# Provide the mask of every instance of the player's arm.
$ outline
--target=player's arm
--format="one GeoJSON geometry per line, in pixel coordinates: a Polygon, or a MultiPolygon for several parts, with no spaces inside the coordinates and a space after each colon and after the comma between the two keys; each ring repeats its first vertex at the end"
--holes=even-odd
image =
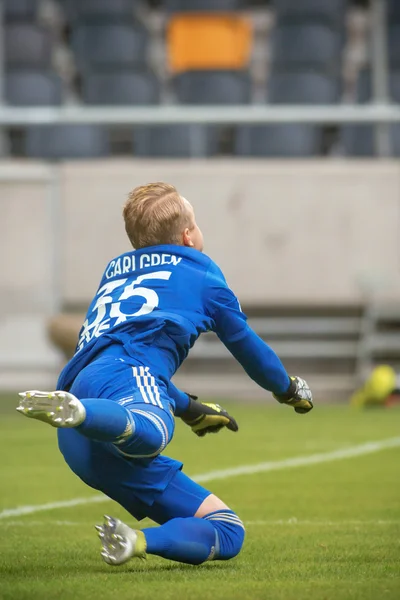
{"type": "Polygon", "coordinates": [[[290,405],[299,413],[309,412],[313,407],[311,391],[305,381],[298,377],[289,377],[282,363],[277,355],[247,324],[242,336],[239,340],[233,341],[226,337],[226,333],[222,332],[218,335],[227,348],[253,380],[264,389],[272,392],[274,397],[278,402],[290,405]]]}
{"type": "Polygon", "coordinates": [[[175,400],[175,415],[181,418],[192,430],[197,436],[202,437],[208,433],[216,433],[225,427],[232,431],[238,431],[238,426],[234,418],[218,404],[200,402],[196,396],[183,392],[176,387],[172,382],[169,382],[168,394],[175,400]]]}
{"type": "Polygon", "coordinates": [[[290,377],[276,353],[250,328],[235,296],[231,290],[227,287],[215,285],[212,289],[212,299],[207,303],[212,312],[215,324],[215,332],[230,352],[241,365],[249,376],[261,387],[272,392],[276,400],[294,407],[296,412],[303,413],[310,411],[313,407],[311,392],[306,382],[298,377],[290,377]]]}

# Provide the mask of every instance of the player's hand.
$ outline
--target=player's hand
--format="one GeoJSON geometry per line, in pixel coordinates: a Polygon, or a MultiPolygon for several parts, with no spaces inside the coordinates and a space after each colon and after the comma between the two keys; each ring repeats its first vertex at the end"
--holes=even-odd
{"type": "Polygon", "coordinates": [[[278,402],[286,404],[293,407],[297,413],[303,414],[309,412],[313,407],[312,393],[306,381],[298,377],[290,377],[291,382],[288,390],[285,394],[279,395],[273,394],[274,397],[278,402]]]}
{"type": "Polygon", "coordinates": [[[209,433],[216,433],[225,427],[234,432],[238,431],[238,426],[234,418],[225,410],[221,406],[217,404],[201,402],[197,401],[197,397],[189,394],[190,402],[189,407],[181,416],[182,420],[188,425],[197,436],[202,437],[209,433]]]}

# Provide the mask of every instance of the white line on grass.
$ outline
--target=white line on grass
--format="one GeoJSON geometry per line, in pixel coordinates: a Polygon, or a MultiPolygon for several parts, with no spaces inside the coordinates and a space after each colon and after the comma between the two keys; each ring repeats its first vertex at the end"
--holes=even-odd
{"type": "MultiPolygon", "coordinates": [[[[344,527],[355,526],[359,527],[382,526],[396,526],[400,525],[400,520],[334,520],[300,520],[295,517],[287,519],[244,521],[245,526],[293,526],[344,527]]],[[[0,527],[31,527],[62,526],[81,527],[87,524],[81,521],[55,520],[30,521],[16,520],[7,520],[0,527]]]]}
{"type": "MultiPolygon", "coordinates": [[[[389,526],[400,525],[400,520],[336,520],[299,520],[294,517],[288,519],[268,520],[245,521],[245,526],[275,526],[279,525],[300,526],[318,526],[327,527],[336,526],[340,527],[347,526],[389,526]]],[[[14,521],[14,523],[21,523],[18,521],[14,521]]]]}
{"type": "MultiPolygon", "coordinates": [[[[319,453],[274,461],[258,463],[251,465],[246,465],[195,475],[191,478],[200,483],[216,480],[221,480],[237,476],[268,472],[318,464],[346,459],[374,453],[386,449],[391,448],[400,447],[400,437],[395,437],[377,441],[373,441],[342,449],[336,450],[331,452],[319,453]]],[[[6,519],[12,517],[18,517],[39,512],[61,508],[67,508],[87,504],[104,502],[110,499],[102,494],[89,497],[77,498],[71,500],[48,503],[40,505],[31,505],[18,507],[4,510],[0,512],[0,519],[6,519]]]]}

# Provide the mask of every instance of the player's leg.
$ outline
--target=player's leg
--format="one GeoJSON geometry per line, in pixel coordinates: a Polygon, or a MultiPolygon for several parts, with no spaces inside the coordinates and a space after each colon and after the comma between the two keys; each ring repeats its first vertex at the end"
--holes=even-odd
{"type": "Polygon", "coordinates": [[[125,407],[117,401],[101,398],[77,398],[71,393],[61,391],[49,392],[33,391],[20,394],[21,400],[18,410],[26,416],[40,420],[58,428],[74,428],[86,437],[98,441],[106,442],[115,444],[122,453],[130,457],[148,457],[161,453],[172,438],[174,429],[174,420],[170,411],[158,406],[137,402],[125,402],[125,407]]]}
{"type": "Polygon", "coordinates": [[[244,536],[243,525],[238,517],[220,500],[180,471],[182,464],[162,455],[152,459],[133,460],[118,453],[115,446],[91,440],[74,429],[58,429],[59,447],[68,465],[85,483],[102,492],[118,503],[139,520],[147,516],[162,526],[140,530],[133,529],[115,519],[107,518],[104,526],[99,526],[98,530],[103,546],[103,559],[110,564],[121,564],[134,557],[145,558],[146,552],[186,563],[199,564],[207,560],[232,558],[240,551],[244,536]]]}
{"type": "Polygon", "coordinates": [[[244,526],[238,516],[223,503],[220,499],[179,471],[175,475],[165,490],[147,510],[147,516],[162,524],[157,527],[146,528],[140,531],[132,529],[120,521],[107,516],[104,525],[97,527],[103,546],[102,556],[107,563],[115,565],[121,564],[136,556],[142,556],[145,552],[184,563],[199,564],[211,560],[227,560],[234,557],[240,552],[244,538],[244,526]]]}
{"type": "Polygon", "coordinates": [[[154,456],[161,452],[173,437],[174,420],[170,410],[171,402],[164,384],[156,381],[147,367],[140,366],[134,367],[118,359],[103,357],[90,364],[79,373],[70,391],[41,392],[36,390],[20,393],[21,400],[17,410],[28,417],[40,420],[58,428],[74,428],[83,435],[91,439],[115,444],[121,452],[129,456],[154,456]]]}

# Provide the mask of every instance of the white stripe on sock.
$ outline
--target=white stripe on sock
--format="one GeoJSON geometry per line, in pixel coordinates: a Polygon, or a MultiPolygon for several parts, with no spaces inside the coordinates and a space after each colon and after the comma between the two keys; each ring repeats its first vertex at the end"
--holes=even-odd
{"type": "Polygon", "coordinates": [[[135,413],[140,414],[152,421],[153,423],[161,434],[162,440],[161,446],[159,448],[156,452],[147,455],[143,455],[131,454],[127,453],[118,448],[116,449],[122,454],[130,458],[149,458],[154,457],[158,455],[166,448],[168,436],[165,433],[165,425],[162,427],[157,416],[142,410],[138,409],[131,409],[130,413],[133,413],[133,418],[135,413]]]}
{"type": "Polygon", "coordinates": [[[152,413],[151,416],[159,422],[164,431],[166,442],[165,446],[166,445],[167,445],[169,441],[168,429],[165,423],[161,417],[157,415],[152,413]]]}
{"type": "Polygon", "coordinates": [[[243,522],[239,519],[233,519],[226,517],[222,517],[218,518],[217,516],[213,517],[215,518],[211,517],[206,520],[213,521],[220,521],[229,523],[242,527],[244,530],[244,527],[243,522]]]}

